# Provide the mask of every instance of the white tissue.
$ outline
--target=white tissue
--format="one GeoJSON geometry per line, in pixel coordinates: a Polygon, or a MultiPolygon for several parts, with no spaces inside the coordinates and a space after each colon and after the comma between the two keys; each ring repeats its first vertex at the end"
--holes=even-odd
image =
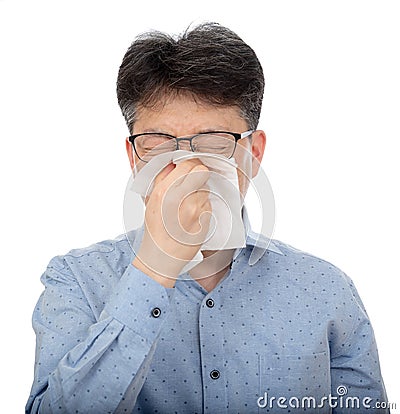
{"type": "Polygon", "coordinates": [[[186,272],[203,260],[201,250],[215,250],[239,248],[245,246],[245,230],[241,214],[242,206],[241,198],[238,184],[237,165],[234,159],[207,153],[196,153],[184,150],[178,150],[158,155],[153,158],[138,171],[134,175],[131,190],[145,197],[151,193],[154,179],[165,166],[171,162],[177,165],[185,160],[192,158],[198,158],[210,171],[210,176],[207,182],[209,189],[209,198],[212,210],[213,218],[211,219],[209,231],[205,242],[201,246],[195,257],[182,269],[181,274],[186,272]]]}

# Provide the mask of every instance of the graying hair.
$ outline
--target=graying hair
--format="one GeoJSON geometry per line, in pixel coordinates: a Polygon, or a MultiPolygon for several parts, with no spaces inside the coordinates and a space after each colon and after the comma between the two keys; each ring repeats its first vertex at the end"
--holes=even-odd
{"type": "Polygon", "coordinates": [[[118,102],[131,134],[136,119],[138,108],[152,106],[165,102],[166,98],[172,95],[187,94],[200,102],[221,106],[237,106],[241,115],[251,129],[256,129],[259,121],[265,82],[262,67],[254,51],[237,35],[231,30],[216,23],[205,23],[187,30],[181,35],[176,37],[157,31],[148,32],[137,37],[126,52],[119,70],[117,82],[117,94],[118,102]]]}

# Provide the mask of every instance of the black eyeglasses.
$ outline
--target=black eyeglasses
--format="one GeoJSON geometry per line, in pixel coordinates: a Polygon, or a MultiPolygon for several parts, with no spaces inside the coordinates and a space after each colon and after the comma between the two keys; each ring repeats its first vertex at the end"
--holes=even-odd
{"type": "Polygon", "coordinates": [[[249,130],[242,133],[236,133],[224,131],[216,131],[200,133],[187,137],[176,137],[168,134],[151,132],[132,135],[128,138],[132,145],[139,159],[147,163],[152,158],[160,154],[172,151],[179,150],[181,141],[189,141],[190,150],[194,152],[201,152],[220,155],[230,158],[233,156],[236,146],[238,140],[251,136],[254,130],[249,130]]]}

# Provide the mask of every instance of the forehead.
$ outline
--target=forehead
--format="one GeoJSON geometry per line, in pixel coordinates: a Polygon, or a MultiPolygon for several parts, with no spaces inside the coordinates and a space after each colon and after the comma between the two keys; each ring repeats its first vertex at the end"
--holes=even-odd
{"type": "Polygon", "coordinates": [[[246,130],[247,124],[245,120],[241,117],[239,108],[235,106],[218,106],[198,101],[193,98],[185,96],[178,96],[173,98],[168,99],[164,102],[151,106],[138,108],[136,120],[134,127],[135,132],[155,131],[168,133],[176,136],[193,133],[204,132],[212,130],[223,130],[235,132],[242,132],[246,130]]]}

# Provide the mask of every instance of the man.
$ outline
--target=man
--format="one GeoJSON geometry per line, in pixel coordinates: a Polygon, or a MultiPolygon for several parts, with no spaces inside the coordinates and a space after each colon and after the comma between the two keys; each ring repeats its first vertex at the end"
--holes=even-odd
{"type": "MultiPolygon", "coordinates": [[[[145,225],[133,233],[133,246],[126,235],[53,258],[42,277],[45,288],[34,311],[33,323],[37,338],[35,377],[26,412],[35,413],[137,413],[223,413],[286,412],[349,412],[345,397],[361,412],[376,412],[375,404],[386,400],[373,331],[362,303],[350,279],[332,264],[273,239],[257,262],[250,266],[248,258],[255,247],[257,235],[249,230],[245,209],[242,214],[247,233],[246,246],[242,249],[201,250],[204,259],[187,273],[181,270],[196,256],[204,241],[211,221],[208,180],[211,171],[195,156],[178,164],[170,163],[155,177],[153,189],[146,197],[145,225]]],[[[231,31],[217,24],[205,24],[188,31],[178,39],[156,32],[138,37],[127,51],[119,71],[117,86],[118,100],[130,132],[126,147],[132,169],[139,171],[159,153],[176,149],[213,153],[236,160],[239,191],[244,198],[251,178],[257,175],[266,143],[265,132],[257,129],[264,87],[262,68],[253,50],[231,31]]]]}

